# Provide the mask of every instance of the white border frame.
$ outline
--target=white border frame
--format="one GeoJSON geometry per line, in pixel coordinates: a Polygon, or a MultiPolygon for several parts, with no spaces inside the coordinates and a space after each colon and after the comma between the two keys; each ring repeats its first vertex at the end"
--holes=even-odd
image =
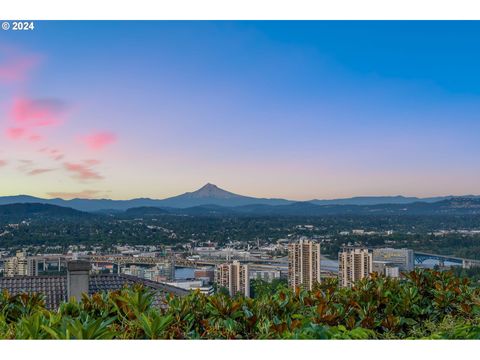
{"type": "Polygon", "coordinates": [[[133,1],[117,0],[3,0],[0,5],[0,19],[5,20],[126,20],[265,20],[370,20],[418,20],[422,19],[435,20],[453,19],[460,20],[474,20],[480,18],[480,3],[476,0],[327,0],[137,0],[133,1]]]}

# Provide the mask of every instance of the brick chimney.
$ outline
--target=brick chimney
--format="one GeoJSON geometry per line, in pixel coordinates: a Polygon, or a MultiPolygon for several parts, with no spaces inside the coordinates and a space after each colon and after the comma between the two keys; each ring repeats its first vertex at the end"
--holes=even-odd
{"type": "Polygon", "coordinates": [[[67,299],[74,297],[77,301],[81,300],[82,293],[89,294],[89,274],[91,267],[90,263],[87,261],[78,260],[74,260],[67,263],[67,299]]]}

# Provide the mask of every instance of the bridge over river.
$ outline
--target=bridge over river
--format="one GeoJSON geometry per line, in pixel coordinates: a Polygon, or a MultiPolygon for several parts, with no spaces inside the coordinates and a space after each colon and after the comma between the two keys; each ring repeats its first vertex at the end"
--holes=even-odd
{"type": "Polygon", "coordinates": [[[441,265],[447,262],[455,264],[464,268],[476,267],[480,266],[480,260],[461,258],[447,255],[433,254],[416,251],[414,252],[415,264],[418,265],[422,264],[428,260],[434,260],[438,261],[441,265]]]}

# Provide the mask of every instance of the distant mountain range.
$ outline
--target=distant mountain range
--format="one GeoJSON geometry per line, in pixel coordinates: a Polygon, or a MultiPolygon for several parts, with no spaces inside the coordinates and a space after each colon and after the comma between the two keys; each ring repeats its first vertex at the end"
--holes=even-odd
{"type": "MultiPolygon", "coordinates": [[[[94,199],[78,199],[66,200],[58,198],[52,199],[45,199],[24,195],[0,197],[0,205],[4,205],[20,203],[31,203],[55,205],[88,212],[107,211],[124,211],[134,208],[149,208],[151,212],[158,212],[158,208],[190,209],[196,207],[204,210],[206,205],[211,213],[216,205],[222,212],[226,212],[226,208],[236,208],[231,210],[236,213],[242,207],[242,212],[267,213],[277,213],[298,208],[303,209],[302,212],[308,208],[318,211],[317,207],[321,207],[325,210],[324,206],[355,206],[398,205],[413,204],[418,202],[427,204],[451,199],[462,198],[474,199],[480,197],[473,195],[467,195],[459,197],[453,196],[448,196],[424,198],[397,196],[369,196],[329,200],[314,200],[303,202],[273,198],[258,198],[240,195],[222,189],[209,183],[195,191],[164,199],[141,198],[126,200],[94,199]],[[278,209],[271,209],[271,207],[278,207],[278,209]]],[[[342,208],[344,212],[348,208],[342,208]]],[[[331,207],[329,212],[334,211],[331,207]]]]}
{"type": "Polygon", "coordinates": [[[23,220],[27,218],[35,217],[36,219],[41,218],[49,218],[53,217],[60,218],[91,218],[95,216],[94,214],[77,210],[71,208],[58,206],[49,204],[29,203],[15,203],[17,204],[1,205],[0,208],[0,218],[8,218],[12,220],[23,220]]]}
{"type": "Polygon", "coordinates": [[[317,205],[310,202],[299,202],[283,205],[273,205],[259,204],[228,207],[216,205],[201,205],[185,208],[163,207],[135,207],[123,211],[113,210],[94,213],[81,211],[70,208],[47,204],[32,203],[0,205],[0,220],[18,220],[44,218],[57,218],[62,219],[69,218],[102,217],[106,215],[115,216],[122,218],[152,218],[165,215],[200,216],[307,216],[311,217],[322,216],[369,216],[373,215],[386,216],[394,216],[413,215],[417,216],[428,215],[480,215],[480,198],[459,198],[455,197],[431,203],[427,202],[417,202],[406,204],[347,205],[317,205]]]}

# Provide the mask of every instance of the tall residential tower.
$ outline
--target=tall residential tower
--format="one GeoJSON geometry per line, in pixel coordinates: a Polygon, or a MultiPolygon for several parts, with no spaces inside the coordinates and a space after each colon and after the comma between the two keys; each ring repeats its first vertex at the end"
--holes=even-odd
{"type": "Polygon", "coordinates": [[[312,290],[313,286],[321,281],[320,274],[320,244],[313,242],[313,241],[301,239],[300,241],[288,244],[288,277],[289,287],[295,288],[298,287],[302,287],[307,290],[312,290]]]}
{"type": "Polygon", "coordinates": [[[338,256],[339,270],[338,274],[339,278],[339,285],[342,287],[352,287],[355,282],[367,277],[373,272],[373,261],[372,252],[365,248],[355,248],[347,247],[342,249],[338,256]]]}
{"type": "Polygon", "coordinates": [[[249,267],[248,265],[241,265],[238,261],[234,261],[231,263],[226,263],[218,265],[216,269],[215,275],[215,279],[218,286],[228,289],[230,295],[233,296],[240,293],[246,297],[250,297],[250,290],[249,267]]]}

